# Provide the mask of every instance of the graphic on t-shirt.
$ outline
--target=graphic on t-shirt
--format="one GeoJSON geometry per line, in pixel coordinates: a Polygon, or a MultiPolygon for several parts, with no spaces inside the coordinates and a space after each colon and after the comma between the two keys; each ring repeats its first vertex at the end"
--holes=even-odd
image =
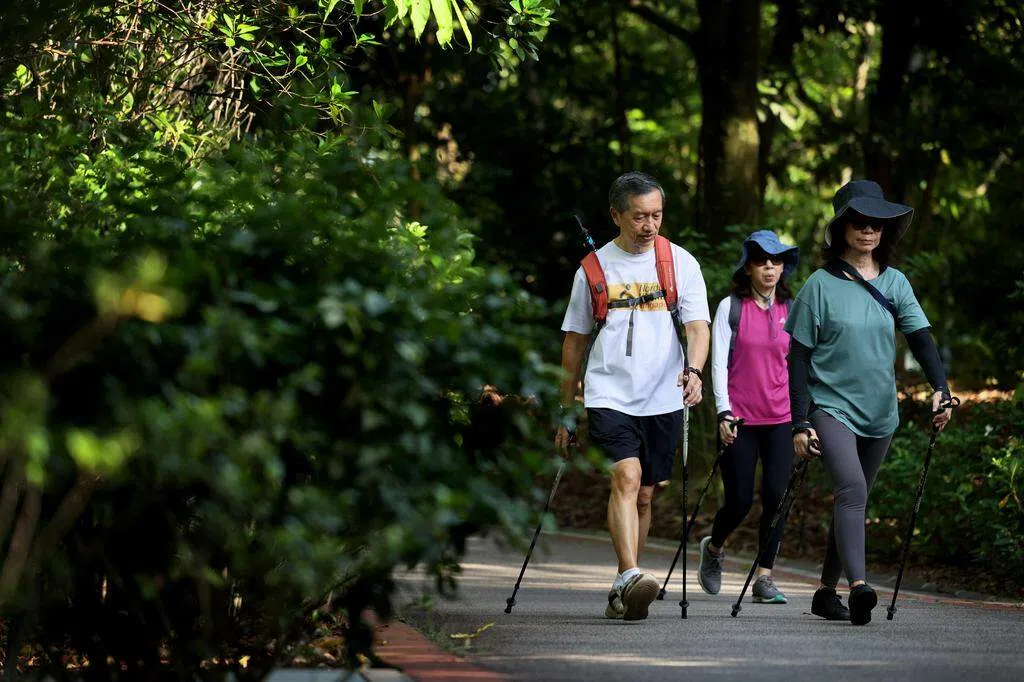
{"type": "MultiPolygon", "coordinates": [[[[613,283],[608,285],[609,295],[610,300],[626,299],[635,298],[659,291],[661,288],[659,282],[634,282],[630,283],[613,283]]],[[[667,311],[664,296],[637,306],[634,310],[645,311],[667,311]]]]}

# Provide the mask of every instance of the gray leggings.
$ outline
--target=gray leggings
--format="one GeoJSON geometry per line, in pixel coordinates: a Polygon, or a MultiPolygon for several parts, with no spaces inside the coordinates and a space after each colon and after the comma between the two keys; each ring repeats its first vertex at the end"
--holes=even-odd
{"type": "Polygon", "coordinates": [[[834,417],[819,409],[814,411],[809,417],[821,441],[823,453],[823,462],[831,477],[834,496],[833,522],[829,532],[828,547],[822,571],[821,581],[824,586],[836,587],[843,570],[849,583],[865,579],[865,511],[868,494],[874,482],[882,462],[888,450],[892,435],[876,438],[858,436],[834,417]]]}

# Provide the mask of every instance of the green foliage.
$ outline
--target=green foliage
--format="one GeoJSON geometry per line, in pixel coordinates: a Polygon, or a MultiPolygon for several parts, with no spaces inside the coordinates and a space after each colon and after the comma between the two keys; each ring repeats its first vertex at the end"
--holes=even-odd
{"type": "MultiPolygon", "coordinates": [[[[1013,402],[967,404],[959,410],[948,428],[938,435],[912,547],[912,561],[924,560],[961,566],[972,565],[982,567],[997,577],[1018,581],[1024,579],[1024,449],[1019,432],[1021,407],[1013,402]]],[[[885,561],[896,563],[912,508],[930,434],[917,427],[928,418],[925,413],[908,420],[899,430],[870,497],[867,514],[871,528],[867,536],[869,550],[885,561]]]]}
{"type": "Polygon", "coordinates": [[[381,155],[368,160],[343,138],[318,142],[288,137],[241,145],[189,169],[160,154],[131,154],[112,149],[90,160],[54,143],[36,172],[54,178],[45,196],[25,197],[20,211],[66,215],[48,236],[8,251],[0,298],[3,355],[0,446],[7,459],[7,484],[22,482],[20,521],[29,525],[23,571],[9,572],[15,554],[8,553],[3,574],[3,610],[22,624],[23,641],[79,651],[101,675],[109,660],[152,671],[164,657],[190,671],[212,656],[235,663],[249,655],[249,676],[264,671],[302,639],[309,611],[327,600],[351,630],[346,643],[353,653],[370,647],[359,619],[364,607],[390,614],[390,576],[393,566],[422,564],[448,588],[467,533],[496,525],[517,535],[530,525],[532,476],[548,464],[541,425],[558,377],[535,350],[554,341],[536,322],[547,313],[543,303],[517,290],[502,271],[475,266],[469,225],[433,184],[413,182],[404,163],[381,155]],[[467,450],[468,410],[485,382],[535,398],[530,418],[523,403],[510,404],[506,418],[511,443],[505,449],[467,450]],[[78,202],[78,178],[85,176],[91,211],[64,211],[78,202]],[[418,221],[407,218],[412,204],[422,207],[418,221]]]}

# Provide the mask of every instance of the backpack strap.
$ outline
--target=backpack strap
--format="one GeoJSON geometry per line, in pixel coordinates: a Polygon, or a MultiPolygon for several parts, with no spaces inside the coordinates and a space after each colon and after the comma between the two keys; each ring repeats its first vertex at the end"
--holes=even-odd
{"type": "Polygon", "coordinates": [[[857,270],[851,265],[841,259],[836,259],[826,264],[826,269],[842,278],[842,273],[849,275],[849,277],[858,283],[885,309],[890,313],[897,324],[899,320],[899,314],[895,305],[891,302],[873,285],[863,278],[857,270]]]}
{"type": "Polygon", "coordinates": [[[592,251],[581,262],[590,292],[594,319],[597,325],[603,325],[607,317],[609,299],[606,279],[596,253],[592,251]]]}
{"type": "Polygon", "coordinates": [[[678,298],[671,245],[670,241],[659,234],[655,239],[655,251],[656,267],[659,285],[664,292],[666,305],[670,312],[677,306],[678,298]]]}
{"type": "Polygon", "coordinates": [[[727,364],[727,368],[731,368],[732,364],[734,347],[737,339],[743,304],[742,299],[734,293],[730,293],[730,306],[728,320],[731,332],[729,346],[727,364]]]}
{"type": "Polygon", "coordinates": [[[685,326],[681,320],[677,305],[678,301],[678,292],[675,275],[671,241],[659,234],[655,239],[655,248],[656,268],[660,287],[664,293],[666,306],[671,316],[674,329],[683,352],[684,368],[688,366],[685,326]]]}

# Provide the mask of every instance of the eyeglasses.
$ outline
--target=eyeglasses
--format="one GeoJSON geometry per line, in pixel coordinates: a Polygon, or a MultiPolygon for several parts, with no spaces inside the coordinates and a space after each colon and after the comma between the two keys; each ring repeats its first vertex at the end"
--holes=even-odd
{"type": "Polygon", "coordinates": [[[769,263],[780,266],[784,264],[784,262],[781,256],[773,255],[756,255],[758,256],[753,256],[749,259],[751,264],[758,267],[762,267],[769,263]]]}

